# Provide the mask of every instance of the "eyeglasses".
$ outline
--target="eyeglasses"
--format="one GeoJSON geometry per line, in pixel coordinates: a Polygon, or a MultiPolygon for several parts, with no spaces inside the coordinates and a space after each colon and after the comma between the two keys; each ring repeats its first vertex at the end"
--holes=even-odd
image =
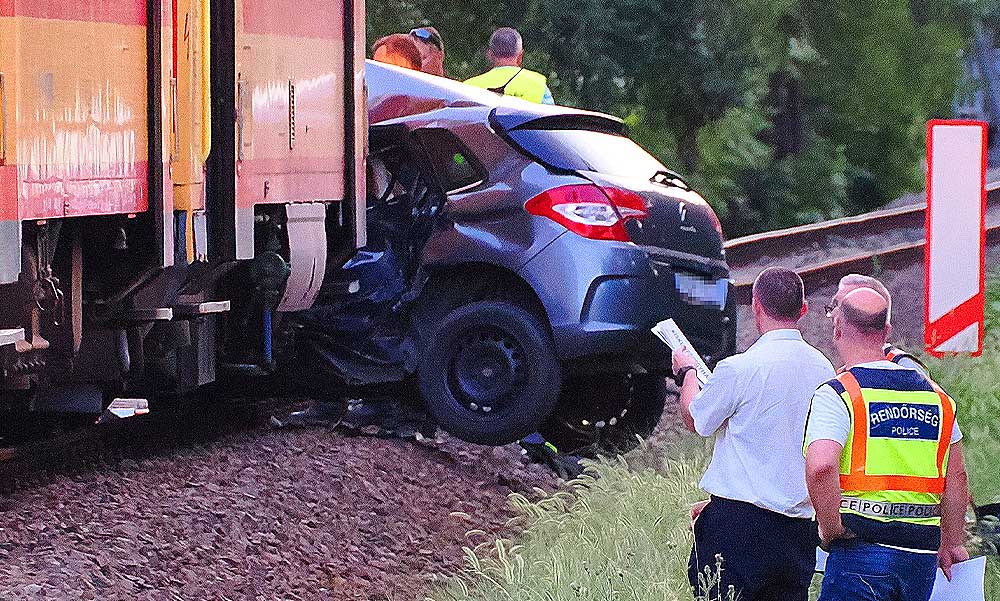
{"type": "Polygon", "coordinates": [[[825,305],[824,310],[825,308],[825,316],[832,319],[834,310],[838,306],[839,302],[836,300],[832,300],[830,305],[825,305]]]}
{"type": "Polygon", "coordinates": [[[425,42],[432,44],[439,50],[443,51],[443,42],[441,36],[427,28],[422,27],[420,28],[416,28],[410,31],[409,34],[425,42]]]}

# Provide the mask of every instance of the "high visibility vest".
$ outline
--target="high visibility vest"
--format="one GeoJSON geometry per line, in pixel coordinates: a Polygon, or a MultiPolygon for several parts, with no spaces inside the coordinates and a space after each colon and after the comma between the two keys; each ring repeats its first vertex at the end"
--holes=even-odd
{"type": "Polygon", "coordinates": [[[915,370],[854,367],[828,382],[840,395],[850,413],[851,431],[841,457],[840,479],[843,496],[840,509],[845,526],[865,541],[916,549],[937,550],[940,543],[940,501],[945,488],[946,471],[955,416],[955,403],[944,391],[915,370]]]}
{"type": "Polygon", "coordinates": [[[908,358],[926,369],[922,361],[914,355],[904,350],[889,344],[887,344],[883,347],[883,351],[888,361],[899,364],[901,359],[908,358]]]}
{"type": "Polygon", "coordinates": [[[541,103],[547,89],[547,77],[539,73],[518,67],[510,66],[499,66],[488,72],[465,81],[465,83],[478,87],[521,98],[536,103],[541,103]]]}

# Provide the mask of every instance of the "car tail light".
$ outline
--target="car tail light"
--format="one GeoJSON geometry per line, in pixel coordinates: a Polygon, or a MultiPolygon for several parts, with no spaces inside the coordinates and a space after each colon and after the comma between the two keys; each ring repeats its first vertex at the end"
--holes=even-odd
{"type": "Polygon", "coordinates": [[[714,228],[717,232],[722,240],[725,241],[725,237],[723,231],[721,222],[713,208],[706,203],[706,208],[710,218],[711,218],[714,228]]]}
{"type": "Polygon", "coordinates": [[[641,219],[648,216],[648,209],[645,200],[636,193],[612,187],[600,187],[591,184],[563,186],[546,191],[528,201],[524,207],[532,214],[549,218],[559,223],[574,233],[590,239],[629,242],[629,237],[623,225],[628,219],[641,219]]]}

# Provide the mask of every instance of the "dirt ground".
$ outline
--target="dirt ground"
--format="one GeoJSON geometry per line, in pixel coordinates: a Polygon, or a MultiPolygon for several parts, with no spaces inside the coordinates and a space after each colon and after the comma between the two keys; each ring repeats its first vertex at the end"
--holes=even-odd
{"type": "Polygon", "coordinates": [[[533,486],[551,487],[555,480],[542,467],[522,465],[518,447],[482,448],[447,439],[418,443],[370,438],[353,438],[319,429],[296,431],[261,430],[203,448],[141,461],[126,460],[111,468],[57,479],[45,486],[0,498],[0,599],[253,599],[270,600],[341,599],[417,599],[426,589],[432,573],[452,573],[463,566],[462,546],[481,542],[465,533],[479,527],[494,536],[504,534],[509,515],[507,497],[513,491],[529,492],[533,486]]]}
{"type": "MultiPolygon", "coordinates": [[[[916,352],[922,352],[924,336],[923,326],[924,314],[924,271],[922,263],[878,276],[889,289],[893,297],[892,323],[893,327],[892,341],[901,347],[916,352]]],[[[836,286],[829,286],[808,291],[809,312],[799,324],[805,339],[825,353],[836,363],[836,353],[831,343],[831,325],[824,312],[824,307],[836,291],[836,286]]],[[[739,350],[745,350],[758,336],[753,324],[752,314],[749,307],[741,307],[739,315],[739,350]]],[[[1000,245],[987,248],[986,273],[997,273],[1000,269],[1000,245]]]]}

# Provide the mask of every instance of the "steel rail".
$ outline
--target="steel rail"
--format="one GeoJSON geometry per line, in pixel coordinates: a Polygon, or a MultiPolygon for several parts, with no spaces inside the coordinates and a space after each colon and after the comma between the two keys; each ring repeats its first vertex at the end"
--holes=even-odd
{"type": "MultiPolygon", "coordinates": [[[[900,267],[922,257],[925,241],[923,237],[926,205],[922,202],[906,206],[737,238],[728,242],[725,247],[738,302],[745,305],[750,303],[753,279],[767,266],[792,261],[789,265],[801,275],[808,291],[833,282],[848,273],[872,273],[877,267],[900,267]],[[872,248],[859,252],[855,249],[842,256],[835,256],[828,248],[837,240],[851,241],[856,240],[867,241],[872,248]],[[811,252],[825,254],[821,258],[810,260],[801,258],[811,252]],[[919,239],[894,241],[892,237],[915,238],[919,232],[919,239]]],[[[988,208],[986,230],[989,241],[995,241],[1000,233],[1000,179],[994,179],[986,185],[988,208]]]]}

